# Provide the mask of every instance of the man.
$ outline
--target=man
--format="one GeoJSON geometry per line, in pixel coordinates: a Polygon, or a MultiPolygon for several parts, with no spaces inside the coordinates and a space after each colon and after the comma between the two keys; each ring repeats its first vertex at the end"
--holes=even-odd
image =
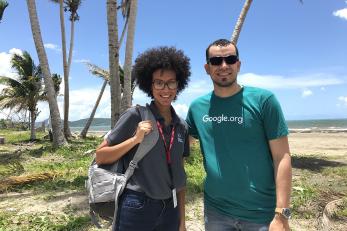
{"type": "Polygon", "coordinates": [[[204,156],[204,164],[206,175],[204,189],[205,219],[205,227],[207,231],[241,230],[289,230],[288,220],[290,216],[289,204],[291,187],[291,160],[287,136],[288,130],[279,103],[271,92],[257,88],[239,85],[236,80],[241,65],[237,47],[228,40],[221,39],[210,44],[206,50],[206,60],[205,69],[213,82],[214,88],[212,92],[193,101],[189,109],[186,121],[189,126],[189,134],[193,137],[199,139],[201,150],[204,156]]]}

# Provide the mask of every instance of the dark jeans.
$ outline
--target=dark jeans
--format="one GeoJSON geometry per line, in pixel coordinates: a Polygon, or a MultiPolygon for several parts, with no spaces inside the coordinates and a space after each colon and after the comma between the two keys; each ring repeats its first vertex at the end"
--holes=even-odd
{"type": "Polygon", "coordinates": [[[269,224],[260,224],[246,221],[236,218],[235,218],[222,214],[210,207],[205,205],[204,211],[205,223],[205,230],[208,231],[268,231],[269,229],[269,224]]]}
{"type": "Polygon", "coordinates": [[[133,191],[134,190],[125,189],[120,199],[118,209],[116,227],[115,231],[178,231],[179,225],[179,214],[178,207],[174,208],[172,198],[164,200],[158,200],[147,197],[144,193],[133,191]]]}

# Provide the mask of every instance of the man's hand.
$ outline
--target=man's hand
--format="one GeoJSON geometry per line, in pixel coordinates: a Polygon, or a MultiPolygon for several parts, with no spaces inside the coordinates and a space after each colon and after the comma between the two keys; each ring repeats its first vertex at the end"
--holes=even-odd
{"type": "Polygon", "coordinates": [[[269,229],[269,231],[290,231],[288,220],[282,216],[278,214],[276,214],[274,218],[270,224],[269,229]]]}

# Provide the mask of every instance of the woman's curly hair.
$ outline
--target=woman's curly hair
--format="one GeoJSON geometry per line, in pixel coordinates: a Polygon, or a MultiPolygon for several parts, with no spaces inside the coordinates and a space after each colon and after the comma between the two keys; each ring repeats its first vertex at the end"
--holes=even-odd
{"type": "Polygon", "coordinates": [[[161,47],[152,48],[147,50],[138,56],[135,61],[132,72],[133,77],[141,90],[146,93],[149,97],[153,98],[152,90],[151,90],[153,74],[156,70],[160,69],[167,70],[173,70],[176,74],[176,80],[178,83],[177,91],[177,95],[187,86],[191,72],[190,71],[190,59],[184,54],[182,50],[179,50],[174,47],[161,46],[161,47]]]}

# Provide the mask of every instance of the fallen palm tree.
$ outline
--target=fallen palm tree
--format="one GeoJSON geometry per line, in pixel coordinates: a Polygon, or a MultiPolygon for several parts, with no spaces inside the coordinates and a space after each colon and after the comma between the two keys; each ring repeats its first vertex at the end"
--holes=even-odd
{"type": "Polygon", "coordinates": [[[43,173],[37,173],[28,175],[16,176],[12,176],[2,180],[0,180],[0,193],[7,191],[9,188],[20,185],[23,185],[35,182],[41,181],[45,181],[53,179],[61,175],[61,173],[53,172],[45,172],[43,173]]]}

